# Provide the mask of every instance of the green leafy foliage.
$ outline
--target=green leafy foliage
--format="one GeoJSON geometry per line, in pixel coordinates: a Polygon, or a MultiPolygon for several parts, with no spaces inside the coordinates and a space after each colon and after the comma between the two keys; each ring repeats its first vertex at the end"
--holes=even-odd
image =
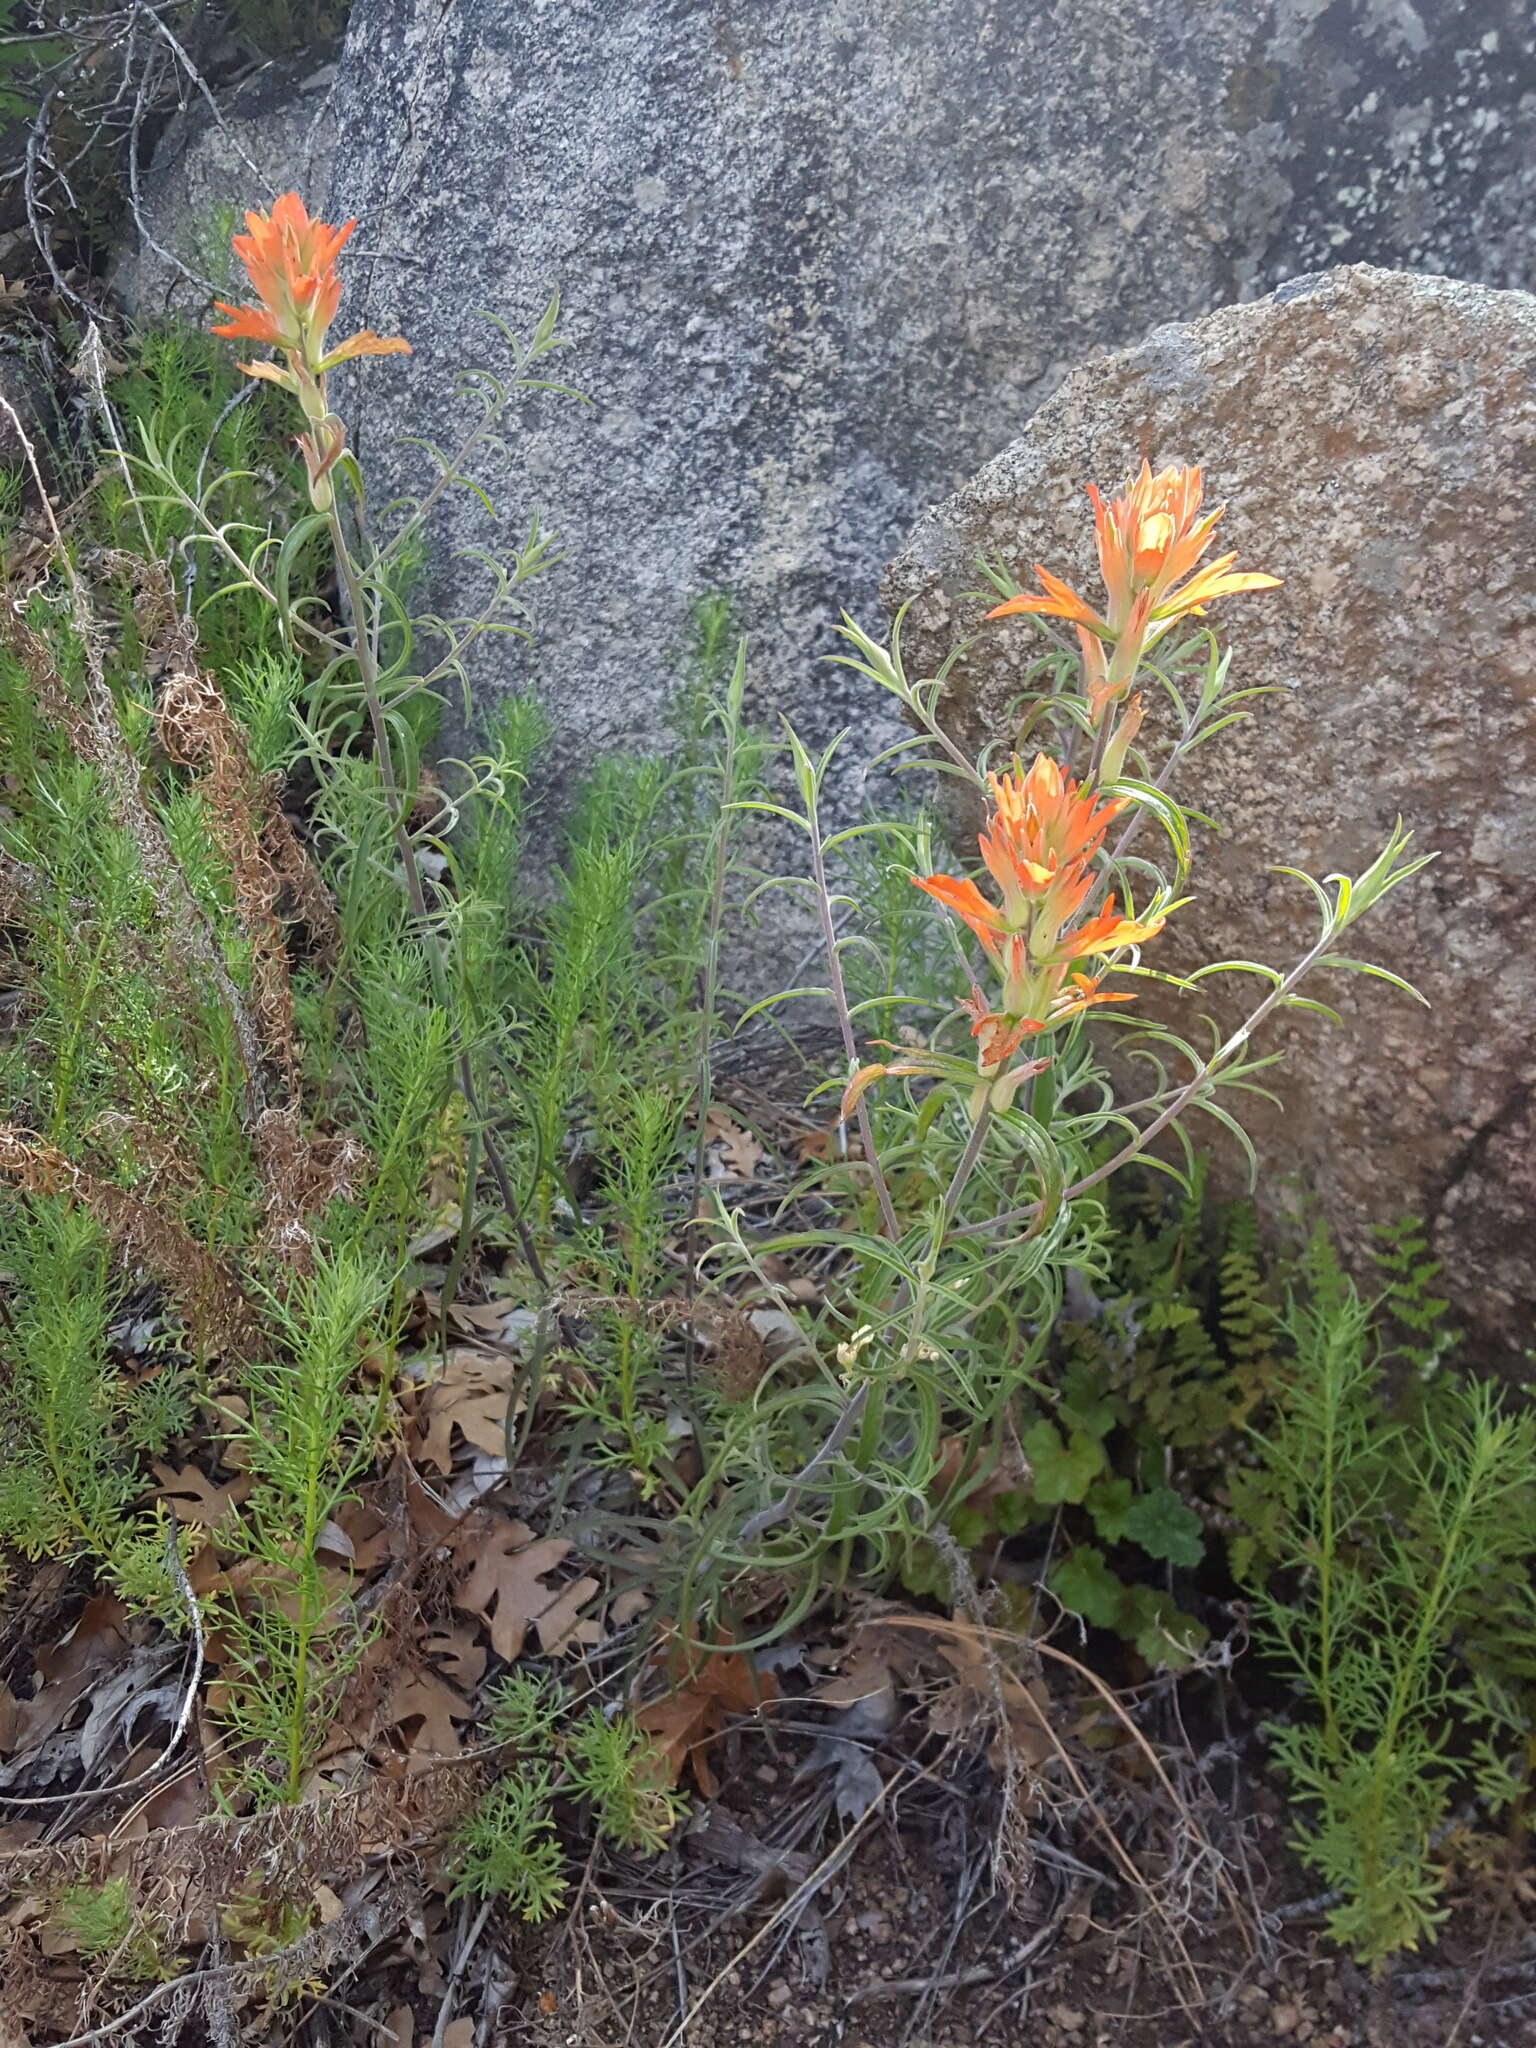
{"type": "Polygon", "coordinates": [[[555,1831],[552,1810],[556,1781],[552,1765],[538,1761],[494,1781],[454,1836],[458,1868],[449,1897],[500,1898],[523,1919],[535,1923],[552,1916],[563,1904],[568,1887],[564,1853],[555,1831]]]}
{"type": "MultiPolygon", "coordinates": [[[[374,1626],[335,1533],[388,1436],[396,1345],[430,1287],[444,1351],[465,1270],[502,1254],[538,1333],[504,1428],[551,1431],[556,1493],[596,1468],[603,1490],[584,1526],[645,1546],[657,1612],[696,1640],[780,1633],[841,1585],[897,1581],[954,1605],[968,1587],[965,1554],[1008,1545],[1032,1627],[1042,1598],[1163,1670],[1197,1659],[1208,1528],[1228,1520],[1271,1647],[1319,1713],[1277,1736],[1277,1753],[1312,1816],[1306,1850],[1346,1896],[1339,1931],[1374,1960],[1434,1918],[1422,1847],[1457,1783],[1508,1796],[1530,1628],[1513,1539],[1498,1549],[1482,1502],[1525,1508],[1511,1472],[1532,1445],[1496,1405],[1441,1391],[1370,1446],[1356,1419],[1377,1396],[1347,1358],[1353,1295],[1321,1245],[1306,1266],[1314,1322],[1277,1320],[1253,1210],[1212,1204],[1188,1139],[1152,1197],[1114,1172],[1193,1105],[1242,1135],[1225,1101],[1263,1067],[1238,1037],[1208,1051],[1121,1016],[1152,1092],[1124,1111],[1075,1011],[1040,1071],[984,1084],[953,998],[974,970],[911,881],[938,858],[921,810],[828,831],[822,811],[842,743],[772,757],[745,722],[746,657],[722,596],[695,607],[666,757],[598,761],[554,843],[552,886],[521,883],[545,720],[529,699],[504,703],[467,761],[422,761],[486,631],[528,632],[524,589],[552,559],[535,519],[468,621],[414,616],[430,507],[457,472],[374,520],[354,501],[303,510],[285,395],[234,383],[209,340],[171,329],[142,337],[108,391],[102,456],[74,554],[62,550],[0,654],[6,964],[19,1022],[0,1047],[15,1198],[0,1235],[18,1363],[4,1386],[0,1535],[24,1552],[93,1560],[129,1599],[170,1616],[174,1553],[142,1507],[146,1457],[195,1428],[249,1484],[219,1532],[239,1564],[213,1598],[233,1796],[257,1808],[310,1796],[331,1716],[374,1626]],[[707,1155],[730,947],[766,884],[742,850],[784,830],[805,842],[810,874],[790,882],[827,944],[822,981],[782,998],[836,1018],[849,1069],[867,1037],[888,1053],[877,1092],[831,1115],[843,1072],[803,1059],[775,1001],[746,1012],[740,1037],[796,1058],[830,1128],[766,1205],[712,1188],[707,1155]],[[782,1342],[735,1388],[699,1369],[715,1286],[763,1305],[782,1342]],[[131,1286],[163,1309],[168,1369],[148,1374],[110,1335],[131,1286]],[[1443,1710],[1468,1732],[1464,1752],[1425,1732],[1443,1710]]],[[[490,1707],[490,1736],[512,1756],[457,1833],[455,1891],[541,1920],[563,1903],[571,1817],[633,1853],[662,1847],[679,1804],[636,1722],[514,1671],[490,1707]]],[[[1189,834],[1156,769],[1119,751],[1115,796],[1166,840],[1167,876],[1142,852],[1095,878],[1159,913],[1182,885],[1189,834]]],[[[1201,634],[1156,659],[1180,752],[1242,715],[1216,640],[1201,634]]],[[[1427,1384],[1444,1348],[1426,1243],[1405,1229],[1383,1251],[1400,1351],[1427,1384]]],[[[934,712],[944,689],[850,626],[851,667],[894,693],[954,773],[934,712]]],[[[1366,875],[1315,884],[1323,949],[1414,866],[1400,831],[1366,875]]],[[[255,1890],[224,1922],[249,1949],[284,1944],[309,1924],[312,1905],[255,1890]]],[[[555,304],[503,379],[484,379],[483,442],[558,343],[555,304]]],[[[1101,758],[1054,654],[1024,719],[1101,758]]],[[[128,1902],[101,1894],[73,1905],[80,1945],[138,1940],[128,1902]]],[[[1286,1004],[1299,977],[1238,963],[1286,1004]]]]}
{"type": "Polygon", "coordinates": [[[1154,1559],[1188,1570],[1200,1564],[1204,1548],[1200,1520],[1174,1489],[1165,1484],[1133,1501],[1123,1516],[1123,1534],[1154,1559]]]}
{"type": "Polygon", "coordinates": [[[354,1250],[317,1256],[313,1272],[266,1296],[274,1337],[273,1354],[248,1366],[244,1382],[249,1411],[231,1417],[230,1435],[256,1484],[227,1538],[255,1566],[262,1597],[233,1604],[224,1618],[232,1676],[231,1719],[259,1756],[251,1787],[261,1796],[297,1800],[326,1726],[325,1695],[361,1652],[364,1639],[356,1615],[332,1592],[318,1558],[322,1539],[361,1474],[372,1465],[389,1397],[388,1379],[380,1376],[370,1396],[356,1386],[361,1346],[380,1327],[387,1285],[383,1270],[354,1250]]]}
{"type": "Polygon", "coordinates": [[[1444,1915],[1434,1842],[1459,1792],[1471,1786],[1507,1804],[1523,1781],[1529,1714],[1514,1705],[1510,1673],[1485,1655],[1493,1613],[1500,1642],[1528,1642],[1536,1615],[1531,1568],[1536,1552],[1536,1417],[1512,1407],[1486,1383],[1446,1381],[1394,1413],[1371,1312],[1325,1253],[1309,1261],[1314,1286],[1292,1302],[1283,1324],[1295,1357],[1271,1413],[1255,1433],[1258,1466],[1235,1496],[1241,1511],[1258,1502],[1244,1558],[1259,1643],[1309,1707],[1270,1730],[1274,1754],[1303,1816],[1296,1834],[1302,1853],[1341,1900],[1329,1918],[1334,1936],[1373,1966],[1430,1936],[1444,1915]]]}
{"type": "Polygon", "coordinates": [[[1442,1266],[1432,1255],[1424,1228],[1410,1218],[1376,1228],[1375,1261],[1386,1282],[1378,1313],[1384,1327],[1391,1333],[1395,1354],[1422,1379],[1428,1380],[1455,1348],[1458,1337],[1447,1319],[1449,1300],[1433,1291],[1442,1266]]]}
{"type": "Polygon", "coordinates": [[[117,1440],[118,1409],[124,1395],[108,1357],[106,1331],[112,1297],[106,1236],[92,1218],[62,1201],[41,1199],[30,1209],[11,1203],[3,1217],[0,1255],[16,1286],[10,1319],[15,1361],[5,1389],[7,1455],[0,1467],[0,1538],[33,1557],[79,1543],[106,1559],[112,1555],[139,1486],[117,1440]]]}
{"type": "Polygon", "coordinates": [[[584,1802],[598,1833],[632,1851],[653,1855],[663,1847],[682,1809],[667,1780],[664,1763],[629,1715],[606,1716],[597,1706],[578,1713],[557,1682],[516,1672],[501,1684],[490,1706],[492,1738],[517,1750],[516,1767],[489,1787],[454,1838],[458,1869],[450,1896],[501,1897],[525,1920],[540,1921],[558,1909],[566,1894],[565,1859],[554,1821],[557,1800],[584,1802]]]}
{"type": "MultiPolygon", "coordinates": [[[[21,1551],[93,1560],[125,1597],[185,1626],[164,1531],[142,1507],[149,1461],[186,1429],[223,1431],[229,1457],[251,1473],[250,1497],[221,1534],[242,1555],[242,1590],[216,1604],[229,1662],[224,1698],[255,1799],[299,1799],[337,1688],[366,1640],[352,1597],[318,1559],[327,1526],[379,1454],[410,1241],[423,1226],[427,1176],[451,1128],[457,1076],[506,1026],[509,943],[529,769],[543,726],[529,706],[509,706],[474,761],[446,769],[412,852],[442,877],[435,929],[448,969],[438,989],[394,857],[393,792],[347,707],[347,684],[271,597],[272,526],[292,513],[291,426],[205,336],[170,328],[138,337],[107,389],[109,449],[79,506],[91,575],[65,559],[0,642],[0,733],[9,772],[0,839],[6,978],[19,1025],[0,1043],[9,1184],[0,1228],[10,1322],[1,1417],[0,1536],[21,1551]],[[124,1355],[110,1335],[133,1290],[147,1288],[158,1353],[124,1355]],[[309,829],[296,836],[278,806],[286,783],[305,800],[309,829]],[[185,584],[169,584],[164,559],[186,565],[185,584]]],[[[312,623],[327,616],[324,541],[302,523],[280,552],[285,600],[312,623]]],[[[410,689],[435,697],[424,677],[402,677],[396,711],[410,723],[410,689]]]]}
{"type": "Polygon", "coordinates": [[[1122,1620],[1128,1591],[1125,1582],[1109,1569],[1103,1551],[1093,1545],[1083,1544],[1074,1547],[1070,1555],[1052,1567],[1048,1581],[1050,1588],[1063,1607],[1095,1626],[1107,1629],[1117,1628],[1122,1620]]]}
{"type": "Polygon", "coordinates": [[[698,1175],[711,1043],[720,1027],[719,955],[733,855],[729,837],[735,803],[757,786],[763,748],[742,723],[742,659],[722,599],[706,599],[696,608],[674,717],[679,745],[675,760],[609,761],[591,776],[575,814],[553,905],[528,915],[526,941],[512,949],[508,998],[521,1021],[499,1063],[509,1099],[526,1111],[517,1157],[530,1208],[548,1242],[547,1263],[602,1304],[581,1379],[566,1393],[565,1410],[578,1426],[581,1456],[635,1473],[647,1502],[675,1483],[667,1409],[679,1401],[696,1411],[704,1394],[681,1385],[668,1355],[664,1301],[675,1285],[675,1249],[689,1170],[698,1175]]]}
{"type": "Polygon", "coordinates": [[[69,1886],[60,1893],[51,1916],[56,1927],[72,1943],[83,1960],[106,1977],[132,1981],[168,1980],[177,1974],[177,1963],[166,1955],[155,1928],[137,1912],[130,1882],[121,1876],[98,1884],[84,1883],[69,1886]]]}
{"type": "MultiPolygon", "coordinates": [[[[950,1535],[969,1550],[1035,1531],[1015,1552],[1043,1545],[1050,1562],[1045,1581],[1056,1602],[1091,1626],[1115,1630],[1156,1665],[1184,1665],[1208,1633],[1169,1593],[1166,1575],[1195,1573],[1207,1559],[1205,1520],[1226,1495],[1228,1466],[1241,1441],[1240,1425],[1275,1372],[1275,1317],[1253,1209],[1246,1203],[1215,1205],[1204,1199],[1204,1167],[1198,1162],[1186,1188],[1170,1203],[1164,1183],[1128,1181],[1108,1207],[1093,1284],[1075,1289],[1053,1332],[1047,1367],[1050,1384],[1016,1397],[1017,1450],[1028,1474],[1025,1484],[1004,1488],[978,1470],[976,1491],[954,1500],[947,1513],[950,1535]]],[[[943,1561],[917,1547],[902,1569],[912,1590],[943,1593],[943,1561]]]]}
{"type": "Polygon", "coordinates": [[[1032,1492],[1039,1504],[1082,1503],[1097,1476],[1106,1468],[1103,1445],[1094,1436],[1082,1430],[1072,1429],[1065,1439],[1054,1423],[1042,1416],[1022,1433],[1021,1446],[1033,1472],[1032,1492]]]}

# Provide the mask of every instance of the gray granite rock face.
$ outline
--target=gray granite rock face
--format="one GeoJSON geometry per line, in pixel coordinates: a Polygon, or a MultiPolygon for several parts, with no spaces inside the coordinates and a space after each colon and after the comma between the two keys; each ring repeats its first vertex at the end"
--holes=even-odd
{"type": "MultiPolygon", "coordinates": [[[[509,530],[536,504],[564,535],[570,559],[542,582],[538,648],[504,643],[481,664],[482,687],[537,681],[553,703],[568,765],[595,748],[654,737],[688,601],[710,586],[730,586],[754,638],[753,697],[760,716],[787,707],[814,733],[871,713],[819,657],[841,605],[870,619],[879,569],[916,516],[1012,438],[1074,363],[1317,266],[1363,259],[1517,285],[1531,278],[1536,240],[1536,166],[1530,141],[1536,29],[1524,0],[771,0],[711,7],[666,0],[357,0],[334,94],[339,148],[305,195],[363,216],[344,317],[412,336],[412,361],[368,364],[350,400],[387,493],[420,474],[400,435],[453,438],[452,374],[488,356],[480,308],[527,323],[558,284],[576,345],[564,365],[594,406],[529,405],[486,477],[509,530]]],[[[298,105],[279,135],[267,109],[236,131],[274,183],[287,140],[300,160],[315,130],[298,105]]],[[[251,187],[225,136],[210,141],[224,200],[245,204],[251,187]]],[[[450,605],[464,593],[443,549],[429,595],[450,605]]],[[[467,516],[444,541],[486,537],[467,516]]]]}
{"type": "MultiPolygon", "coordinates": [[[[1380,983],[1337,974],[1313,991],[1342,1011],[1343,1031],[1297,1016],[1268,1042],[1292,1050],[1276,1081],[1285,1106],[1244,1108],[1263,1163],[1266,1200],[1313,1198],[1355,1251],[1374,1223],[1426,1218],[1452,1294],[1472,1322],[1517,1364],[1536,1331],[1536,517],[1536,297],[1358,266],[1292,282],[1267,299],[1154,332],[1140,347],[1076,370],[1009,448],[922,522],[885,579],[887,607],[911,604],[904,640],[912,674],[929,674],[961,635],[976,634],[945,695],[945,723],[969,745],[1000,736],[1039,634],[1023,619],[982,624],[974,563],[981,553],[1045,564],[1090,594],[1098,591],[1085,484],[1115,485],[1138,459],[1203,463],[1211,502],[1227,501],[1221,548],[1285,580],[1281,589],[1223,600],[1215,609],[1239,679],[1276,693],[1190,759],[1180,794],[1219,823],[1218,839],[1201,834],[1191,886],[1195,899],[1147,951],[1147,961],[1180,973],[1207,959],[1251,958],[1288,966],[1315,932],[1303,892],[1269,864],[1359,873],[1400,814],[1440,860],[1349,934],[1349,949],[1409,979],[1430,1001],[1427,1011],[1380,983]]],[[[1165,996],[1165,1015],[1189,1018],[1208,1008],[1235,1025],[1254,984],[1237,976],[1206,984],[1200,1001],[1165,996]]]]}

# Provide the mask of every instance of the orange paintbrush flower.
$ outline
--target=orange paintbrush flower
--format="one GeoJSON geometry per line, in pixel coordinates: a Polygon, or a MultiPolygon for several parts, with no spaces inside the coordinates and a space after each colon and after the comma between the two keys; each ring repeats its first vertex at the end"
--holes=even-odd
{"type": "Polygon", "coordinates": [[[1102,991],[1099,986],[1099,978],[1074,972],[1069,978],[1069,986],[1058,995],[1053,1004],[1053,1021],[1085,1010],[1096,1005],[1127,1002],[1136,999],[1133,992],[1102,991]]]}
{"type": "Polygon", "coordinates": [[[339,305],[340,283],[335,260],[355,229],[355,219],[336,227],[310,217],[297,192],[289,192],[275,201],[270,214],[246,213],[247,234],[234,236],[232,245],[261,304],[254,306],[214,302],[230,319],[211,331],[227,338],[256,340],[283,351],[289,358],[289,375],[268,366],[241,366],[298,390],[301,375],[316,379],[338,363],[358,355],[410,353],[410,345],[401,337],[383,338],[363,329],[327,353],[326,337],[339,305]]]}
{"type": "Polygon", "coordinates": [[[1039,1021],[1029,1018],[1014,1018],[988,1007],[986,997],[979,985],[973,984],[970,996],[958,1002],[958,1008],[972,1019],[971,1035],[977,1042],[979,1064],[983,1069],[998,1065],[1017,1049],[1025,1037],[1038,1034],[1046,1027],[1039,1021]]]}
{"type": "Polygon", "coordinates": [[[1063,580],[1055,576],[1037,563],[1033,565],[1034,573],[1041,585],[1043,594],[1020,594],[991,609],[985,616],[989,620],[1012,615],[1028,613],[1056,616],[1099,634],[1107,634],[1110,630],[1104,618],[1063,580]]]}
{"type": "Polygon", "coordinates": [[[1107,597],[1102,614],[1059,578],[1035,564],[1041,592],[1016,596],[988,611],[988,620],[1026,613],[1059,617],[1078,629],[1096,723],[1104,704],[1122,693],[1133,681],[1137,660],[1181,617],[1199,614],[1215,599],[1238,592],[1276,587],[1280,579],[1263,573],[1233,572],[1234,554],[1228,553],[1195,574],[1225,508],[1218,506],[1202,513],[1203,483],[1199,466],[1171,466],[1154,475],[1147,461],[1122,494],[1106,503],[1095,485],[1087,488],[1094,510],[1098,557],[1107,597]],[[1109,642],[1115,652],[1108,663],[1094,641],[1109,642]]]}
{"type": "Polygon", "coordinates": [[[1167,919],[1162,914],[1145,920],[1126,919],[1117,913],[1115,896],[1110,895],[1102,911],[1081,924],[1061,933],[1056,946],[1046,957],[1058,960],[1071,960],[1105,954],[1127,946],[1140,944],[1160,933],[1167,919]]]}
{"type": "Polygon", "coordinates": [[[973,1019],[971,1036],[977,1041],[979,1065],[984,1069],[1002,1064],[1027,1037],[1034,1036],[1094,1006],[1136,1000],[1133,992],[1100,991],[1098,978],[1074,972],[1066,984],[1053,995],[1045,1019],[1019,1018],[988,1008],[984,992],[974,984],[969,997],[958,1004],[959,1009],[973,1019]]]}
{"type": "Polygon", "coordinates": [[[1038,907],[1048,899],[1055,923],[1072,914],[1093,883],[1087,864],[1102,844],[1106,829],[1124,806],[1118,799],[1101,803],[1063,774],[1057,762],[1040,753],[1026,776],[1021,770],[988,777],[992,808],[987,830],[978,838],[982,860],[1004,896],[1000,907],[989,902],[974,882],[944,874],[915,878],[918,885],[964,920],[1000,965],[1007,950],[1006,939],[1034,921],[1038,907]]]}
{"type": "Polygon", "coordinates": [[[943,874],[913,877],[915,883],[963,921],[980,940],[1003,985],[995,1007],[977,986],[959,1007],[970,1017],[983,1072],[1000,1066],[1028,1038],[1069,1020],[1097,1004],[1132,1000],[1129,994],[1100,992],[1097,979],[1071,971],[1075,962],[1139,944],[1161,931],[1167,909],[1141,920],[1120,916],[1113,897],[1081,923],[1074,923],[1099,883],[1095,863],[1110,823],[1124,807],[1119,800],[1102,801],[1065,775],[1059,763],[1041,753],[1026,775],[1022,768],[990,777],[991,811],[979,844],[984,863],[1001,894],[1002,903],[993,903],[972,879],[943,874]]]}
{"type": "Polygon", "coordinates": [[[994,810],[989,829],[979,840],[984,862],[1006,894],[1011,885],[1037,896],[1050,888],[1060,869],[1090,859],[1101,845],[1108,827],[1124,806],[1118,799],[1101,803],[1066,776],[1054,760],[1040,752],[1026,776],[1018,771],[989,776],[988,784],[994,810]]]}
{"type": "Polygon", "coordinates": [[[239,365],[248,376],[277,384],[297,395],[310,428],[298,441],[306,464],[311,500],[318,510],[327,510],[333,502],[332,472],[346,448],[345,424],[330,409],[326,392],[326,374],[338,364],[362,355],[410,354],[410,344],[401,337],[381,337],[366,328],[327,350],[328,332],[338,307],[341,288],[335,260],[356,227],[352,219],[337,227],[310,218],[297,192],[286,193],[275,201],[270,214],[246,213],[247,233],[231,240],[260,303],[243,305],[214,302],[230,319],[212,328],[215,335],[264,343],[282,352],[286,365],[257,361],[239,365]]]}
{"type": "Polygon", "coordinates": [[[1000,958],[1005,927],[1002,911],[988,902],[974,882],[942,873],[913,878],[917,886],[932,896],[964,921],[994,958],[1000,958]]]}

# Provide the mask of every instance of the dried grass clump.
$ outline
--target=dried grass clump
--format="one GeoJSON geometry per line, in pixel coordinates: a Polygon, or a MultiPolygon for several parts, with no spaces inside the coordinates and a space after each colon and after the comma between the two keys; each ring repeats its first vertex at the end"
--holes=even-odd
{"type": "Polygon", "coordinates": [[[59,1150],[10,1125],[0,1126],[0,1178],[27,1194],[67,1196],[80,1203],[100,1222],[124,1266],[149,1274],[179,1304],[195,1342],[207,1353],[243,1354],[256,1339],[256,1324],[251,1305],[230,1270],[182,1227],[136,1193],[117,1186],[74,1164],[59,1150]]]}
{"type": "Polygon", "coordinates": [[[295,1106],[269,1107],[257,1121],[252,1134],[253,1149],[266,1191],[265,1215],[260,1243],[274,1258],[298,1270],[310,1269],[314,1241],[308,1223],[333,1201],[354,1198],[372,1161],[365,1147],[349,1133],[305,1135],[295,1106]]]}
{"type": "Polygon", "coordinates": [[[356,1872],[368,1860],[395,1854],[417,1841],[431,1840],[463,1812],[476,1790],[476,1772],[440,1764],[399,1777],[374,1774],[355,1789],[241,1816],[219,1813],[129,1840],[106,1833],[29,1846],[0,1857],[0,1896],[32,1895],[67,1885],[127,1878],[141,1906],[151,1909],[174,1943],[207,1937],[207,1902],[227,1901],[248,1892],[255,1878],[276,1898],[307,1898],[317,1884],[356,1872]]]}
{"type": "Polygon", "coordinates": [[[123,558],[135,590],[135,618],[163,674],[155,725],[169,761],[193,773],[210,831],[227,865],[237,914],[251,944],[252,1003],[255,1022],[282,1101],[264,1105],[252,1120],[252,1144],[267,1194],[261,1247],[283,1264],[307,1270],[314,1250],[308,1222],[332,1201],[354,1193],[369,1157],[351,1135],[305,1135],[297,1105],[301,1087],[300,1048],[296,1036],[287,926],[302,923],[318,960],[333,960],[340,949],[340,932],[331,898],[280,804],[280,779],[257,770],[244,733],[208,672],[199,664],[192,622],[177,612],[171,587],[156,567],[131,556],[123,558]]]}
{"type": "Polygon", "coordinates": [[[172,659],[163,683],[156,719],[160,739],[173,763],[195,771],[212,832],[228,864],[238,913],[251,940],[254,1009],[264,1045],[290,1095],[297,1089],[298,1061],[283,905],[307,926],[318,950],[331,955],[340,941],[330,899],[279,804],[273,779],[259,773],[250,757],[245,737],[210,677],[194,662],[187,622],[177,620],[168,641],[172,659]]]}

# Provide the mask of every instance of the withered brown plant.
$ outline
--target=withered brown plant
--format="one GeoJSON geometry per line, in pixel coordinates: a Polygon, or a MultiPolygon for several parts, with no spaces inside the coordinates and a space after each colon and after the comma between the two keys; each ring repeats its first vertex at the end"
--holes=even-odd
{"type": "Polygon", "coordinates": [[[9,1124],[0,1126],[0,1179],[26,1194],[67,1196],[85,1207],[104,1228],[118,1258],[127,1268],[151,1276],[179,1304],[194,1340],[205,1353],[242,1354],[254,1340],[255,1326],[250,1303],[231,1271],[172,1218],[137,1194],[98,1177],[70,1161],[62,1152],[9,1124]]]}

